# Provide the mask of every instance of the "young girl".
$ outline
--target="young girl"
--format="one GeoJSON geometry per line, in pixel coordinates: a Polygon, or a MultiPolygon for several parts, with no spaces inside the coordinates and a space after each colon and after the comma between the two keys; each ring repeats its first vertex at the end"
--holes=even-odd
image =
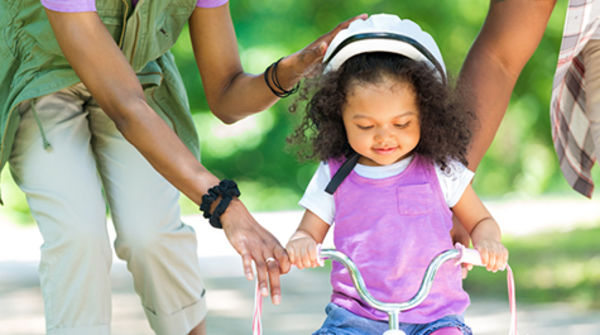
{"type": "MultiPolygon", "coordinates": [[[[307,114],[291,138],[292,142],[309,144],[313,151],[308,155],[322,160],[300,203],[306,210],[302,222],[286,246],[290,259],[298,268],[317,266],[316,245],[321,243],[333,222],[335,247],[350,257],[357,265],[371,294],[377,299],[387,302],[409,301],[418,289],[427,265],[437,254],[453,247],[450,233],[453,213],[465,227],[488,270],[495,271],[505,266],[508,254],[502,243],[499,227],[470,186],[473,173],[466,169],[465,155],[470,138],[471,114],[459,108],[450,96],[441,54],[433,39],[413,22],[389,15],[375,15],[364,21],[356,21],[336,36],[325,55],[325,72],[306,108],[307,114]]],[[[400,328],[408,334],[471,334],[462,316],[470,300],[462,288],[461,269],[447,262],[438,272],[430,294],[420,306],[399,315],[400,328]]],[[[345,268],[334,261],[331,274],[332,298],[326,309],[328,316],[322,327],[314,334],[381,334],[388,328],[387,315],[370,307],[360,299],[345,268]]]]}

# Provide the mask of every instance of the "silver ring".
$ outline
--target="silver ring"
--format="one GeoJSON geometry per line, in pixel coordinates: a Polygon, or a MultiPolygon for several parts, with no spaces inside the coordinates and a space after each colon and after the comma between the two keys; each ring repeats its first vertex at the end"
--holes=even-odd
{"type": "Polygon", "coordinates": [[[265,259],[265,263],[268,263],[272,261],[276,261],[276,259],[272,257],[269,257],[265,259]]]}

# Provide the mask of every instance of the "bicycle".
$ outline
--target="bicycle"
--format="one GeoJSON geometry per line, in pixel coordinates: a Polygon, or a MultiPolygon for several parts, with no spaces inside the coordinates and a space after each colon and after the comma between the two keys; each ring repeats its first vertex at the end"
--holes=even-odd
{"type": "MultiPolygon", "coordinates": [[[[450,249],[443,252],[438,255],[431,261],[426,270],[422,281],[418,291],[411,299],[405,302],[397,303],[388,303],[377,300],[370,294],[358,269],[354,262],[347,256],[338,250],[332,249],[318,249],[320,265],[324,265],[324,259],[330,259],[339,262],[347,268],[351,277],[353,283],[361,299],[372,307],[387,313],[389,317],[389,330],[385,331],[382,335],[406,335],[404,331],[400,330],[398,321],[400,313],[415,307],[424,301],[428,294],[432,286],[434,278],[439,268],[447,261],[455,260],[457,265],[464,263],[479,266],[483,266],[478,250],[466,248],[457,242],[454,249],[450,249]]],[[[506,266],[510,310],[511,316],[509,335],[517,335],[516,308],[514,289],[514,280],[510,266],[506,266]]],[[[261,312],[262,308],[262,297],[259,292],[258,286],[256,286],[255,297],[255,302],[252,331],[254,335],[258,335],[262,334],[261,312]]]]}

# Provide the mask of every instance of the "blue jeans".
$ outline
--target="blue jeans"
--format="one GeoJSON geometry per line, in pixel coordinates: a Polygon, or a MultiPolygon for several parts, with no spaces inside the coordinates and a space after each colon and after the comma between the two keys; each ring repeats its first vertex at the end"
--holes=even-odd
{"type": "MultiPolygon", "coordinates": [[[[326,308],[327,317],[320,329],[316,331],[313,335],[365,335],[369,334],[376,335],[380,335],[390,328],[387,322],[371,320],[357,315],[347,310],[332,303],[329,303],[326,308]]],[[[449,315],[428,324],[421,324],[399,323],[399,327],[408,335],[427,335],[439,329],[447,327],[454,327],[459,329],[466,335],[472,335],[471,329],[465,324],[463,316],[453,315],[449,315]]]]}

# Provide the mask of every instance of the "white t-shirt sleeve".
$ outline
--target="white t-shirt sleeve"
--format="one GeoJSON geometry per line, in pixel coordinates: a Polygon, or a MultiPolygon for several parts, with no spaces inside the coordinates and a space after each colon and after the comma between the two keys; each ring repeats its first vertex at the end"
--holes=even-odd
{"type": "Polygon", "coordinates": [[[321,162],[307,187],[305,192],[299,203],[299,205],[312,212],[327,223],[331,225],[333,222],[335,214],[335,204],[333,196],[326,192],[325,189],[331,178],[328,164],[325,162],[321,162]]]}
{"type": "Polygon", "coordinates": [[[457,161],[453,161],[449,163],[450,171],[448,172],[442,171],[436,163],[435,169],[440,185],[444,198],[447,204],[450,208],[454,207],[461,197],[474,176],[474,172],[471,171],[461,163],[457,161]]]}

